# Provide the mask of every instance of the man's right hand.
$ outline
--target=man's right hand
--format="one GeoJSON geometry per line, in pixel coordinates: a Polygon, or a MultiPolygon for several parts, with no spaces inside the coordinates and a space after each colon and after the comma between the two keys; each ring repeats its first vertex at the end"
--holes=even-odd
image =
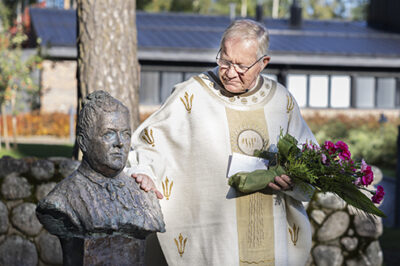
{"type": "Polygon", "coordinates": [[[130,176],[136,180],[136,181],[140,186],[140,188],[147,192],[150,191],[154,191],[158,199],[163,199],[163,197],[162,193],[158,190],[157,190],[155,185],[152,179],[148,176],[144,174],[133,174],[130,176]]]}

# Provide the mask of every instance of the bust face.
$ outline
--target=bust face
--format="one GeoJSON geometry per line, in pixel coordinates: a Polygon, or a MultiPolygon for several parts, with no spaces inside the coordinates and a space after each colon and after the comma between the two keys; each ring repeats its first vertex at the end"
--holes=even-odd
{"type": "Polygon", "coordinates": [[[131,138],[131,130],[130,126],[129,113],[116,111],[108,113],[100,112],[98,115],[95,128],[90,130],[92,134],[86,142],[87,151],[83,153],[85,156],[84,158],[95,171],[107,177],[113,177],[120,173],[125,166],[130,148],[131,138]]]}

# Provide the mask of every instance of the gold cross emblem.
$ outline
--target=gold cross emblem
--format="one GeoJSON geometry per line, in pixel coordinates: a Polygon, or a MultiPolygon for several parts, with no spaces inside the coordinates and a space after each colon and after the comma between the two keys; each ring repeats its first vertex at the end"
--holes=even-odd
{"type": "Polygon", "coordinates": [[[185,107],[185,109],[189,112],[187,113],[191,113],[192,105],[192,103],[194,95],[192,94],[189,99],[189,94],[186,92],[185,91],[184,98],[180,97],[181,100],[185,107]]]}
{"type": "Polygon", "coordinates": [[[173,185],[173,181],[171,181],[170,185],[169,182],[170,180],[169,180],[167,176],[164,181],[162,183],[163,193],[167,201],[168,199],[169,201],[169,197],[171,196],[172,187],[173,185]]]}
{"type": "Polygon", "coordinates": [[[294,101],[292,96],[291,95],[287,95],[287,113],[291,112],[294,108],[294,101]]]}
{"type": "Polygon", "coordinates": [[[153,148],[155,146],[153,134],[153,130],[151,128],[149,132],[148,130],[149,129],[144,129],[144,135],[142,137],[148,144],[152,145],[153,148]]]}
{"type": "Polygon", "coordinates": [[[297,225],[293,224],[293,231],[289,226],[289,230],[288,228],[290,234],[291,240],[292,241],[295,246],[298,240],[299,229],[301,228],[297,227],[295,226],[297,225]]]}
{"type": "Polygon", "coordinates": [[[174,238],[175,243],[177,247],[179,255],[180,255],[181,258],[183,254],[184,254],[186,242],[187,242],[187,238],[183,238],[182,234],[180,232],[178,239],[174,238]],[[177,241],[179,240],[179,242],[177,241]]]}

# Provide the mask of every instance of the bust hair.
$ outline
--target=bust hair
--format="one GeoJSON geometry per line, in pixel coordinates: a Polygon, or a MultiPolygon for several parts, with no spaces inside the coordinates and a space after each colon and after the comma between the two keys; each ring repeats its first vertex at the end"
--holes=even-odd
{"type": "Polygon", "coordinates": [[[129,113],[128,108],[121,103],[121,102],[114,98],[107,92],[100,90],[92,92],[88,95],[83,103],[83,107],[79,114],[78,118],[77,129],[77,136],[81,136],[87,138],[90,133],[89,132],[93,129],[95,129],[97,118],[101,112],[103,113],[107,113],[119,111],[129,113]]]}
{"type": "Polygon", "coordinates": [[[242,19],[240,20],[236,20],[230,24],[230,25],[225,31],[223,35],[221,40],[220,47],[222,49],[225,41],[229,39],[239,38],[243,40],[256,40],[258,44],[257,58],[268,54],[269,44],[269,36],[267,28],[262,24],[252,20],[248,19],[242,19]]]}

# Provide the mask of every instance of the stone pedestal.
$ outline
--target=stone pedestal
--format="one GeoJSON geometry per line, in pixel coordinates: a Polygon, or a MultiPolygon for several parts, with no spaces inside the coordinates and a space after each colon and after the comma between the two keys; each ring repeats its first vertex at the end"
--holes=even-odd
{"type": "Polygon", "coordinates": [[[109,236],[89,239],[73,238],[59,238],[62,245],[64,259],[63,264],[65,266],[97,266],[112,265],[131,266],[144,266],[145,239],[126,238],[128,237],[118,236],[109,236]]]}

